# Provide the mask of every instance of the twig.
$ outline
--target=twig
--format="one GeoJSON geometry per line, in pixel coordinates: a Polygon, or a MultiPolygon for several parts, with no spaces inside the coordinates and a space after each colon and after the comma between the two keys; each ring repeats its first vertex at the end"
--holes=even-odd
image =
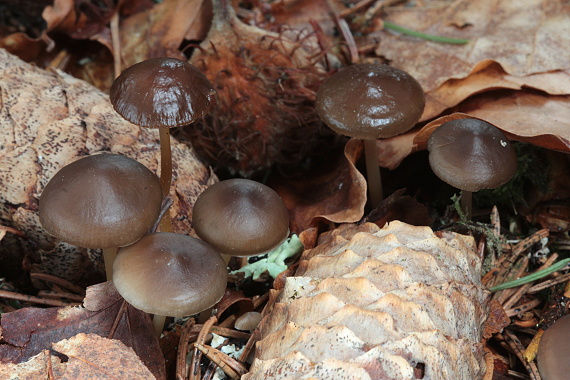
{"type": "Polygon", "coordinates": [[[183,325],[178,347],[176,367],[176,380],[186,380],[188,376],[188,370],[187,357],[189,344],[189,340],[191,330],[195,323],[195,319],[190,319],[183,325]]]}
{"type": "Polygon", "coordinates": [[[43,290],[38,292],[38,297],[45,298],[54,299],[58,299],[63,301],[72,302],[76,302],[80,303],[83,302],[84,297],[80,295],[65,292],[53,291],[47,291],[43,290]]]}
{"type": "Polygon", "coordinates": [[[15,300],[32,303],[59,307],[74,306],[81,305],[77,303],[64,302],[64,301],[48,299],[37,297],[19,293],[10,292],[8,291],[0,290],[0,298],[12,299],[15,300]]]}
{"type": "Polygon", "coordinates": [[[70,282],[64,279],[51,275],[43,273],[30,273],[30,277],[33,279],[49,282],[60,286],[71,291],[71,292],[85,296],[86,292],[85,289],[70,282]]]}
{"type": "Polygon", "coordinates": [[[198,335],[197,341],[194,345],[193,355],[190,370],[189,376],[189,380],[196,380],[200,377],[197,376],[200,370],[199,363],[201,359],[201,350],[200,352],[195,344],[204,344],[207,336],[211,329],[213,325],[217,322],[217,317],[213,316],[203,325],[202,329],[198,335]]]}
{"type": "Polygon", "coordinates": [[[247,373],[247,369],[241,363],[222,352],[209,346],[197,343],[194,343],[194,347],[203,353],[209,359],[225,372],[224,373],[233,379],[238,380],[243,374],[247,373]]]}
{"type": "Polygon", "coordinates": [[[539,299],[535,299],[535,300],[529,302],[515,307],[510,309],[505,309],[507,316],[512,317],[521,313],[531,310],[542,303],[543,302],[539,299]]]}
{"type": "Polygon", "coordinates": [[[519,359],[526,369],[529,374],[531,379],[536,380],[540,380],[541,378],[539,374],[537,369],[536,364],[527,362],[524,357],[524,347],[516,336],[507,330],[505,330],[503,338],[511,348],[515,354],[519,359]]]}
{"type": "MultiPolygon", "coordinates": [[[[536,293],[540,291],[570,280],[570,273],[568,273],[557,277],[557,278],[545,281],[531,287],[527,292],[527,294],[532,294],[536,293]]],[[[570,259],[564,259],[566,260],[561,260],[563,261],[568,260],[570,263],[570,259]]]]}

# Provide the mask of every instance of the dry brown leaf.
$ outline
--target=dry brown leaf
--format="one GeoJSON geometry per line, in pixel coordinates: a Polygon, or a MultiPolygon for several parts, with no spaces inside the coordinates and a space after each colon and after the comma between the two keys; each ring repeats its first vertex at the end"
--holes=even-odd
{"type": "Polygon", "coordinates": [[[461,97],[465,97],[467,89],[461,89],[462,95],[450,94],[448,89],[462,87],[461,80],[475,74],[491,60],[507,73],[493,84],[491,73],[484,73],[475,82],[467,81],[472,90],[477,92],[486,89],[527,85],[555,94],[570,94],[568,77],[570,66],[570,53],[566,47],[570,42],[570,26],[566,16],[570,10],[568,4],[554,0],[531,0],[512,2],[489,0],[474,2],[466,0],[458,0],[451,2],[423,2],[423,7],[396,7],[387,9],[387,20],[403,26],[429,34],[469,39],[469,44],[460,46],[425,41],[388,32],[382,32],[383,37],[376,51],[380,55],[390,60],[392,64],[409,72],[417,78],[428,95],[435,94],[434,98],[428,97],[424,120],[438,114],[443,104],[432,104],[433,101],[451,106],[461,97]],[[541,84],[541,80],[550,76],[554,77],[541,84]],[[442,92],[437,89],[446,84],[442,92]]]}
{"type": "Polygon", "coordinates": [[[121,341],[103,338],[97,335],[80,333],[69,339],[63,340],[52,344],[53,349],[67,356],[68,360],[64,362],[57,356],[52,354],[47,350],[42,351],[25,362],[17,364],[0,364],[0,378],[7,380],[59,379],[79,380],[84,379],[157,379],[141,361],[132,349],[124,345],[121,341]]]}
{"type": "Polygon", "coordinates": [[[491,94],[483,94],[465,101],[458,109],[463,111],[441,117],[427,124],[418,132],[413,141],[416,150],[426,148],[427,141],[433,130],[445,122],[457,119],[475,117],[493,124],[504,132],[511,139],[527,142],[537,146],[566,152],[570,151],[570,121],[567,116],[570,112],[570,96],[550,96],[539,93],[527,91],[513,91],[511,92],[502,92],[498,97],[491,94]]]}
{"type": "Polygon", "coordinates": [[[84,379],[123,379],[152,380],[156,379],[131,348],[124,345],[121,341],[112,339],[106,339],[94,334],[86,334],[80,333],[69,339],[62,340],[52,345],[53,349],[67,356],[69,359],[66,366],[66,373],[60,378],[69,380],[84,379]]]}
{"type": "Polygon", "coordinates": [[[91,286],[87,290],[87,295],[84,303],[85,307],[45,308],[26,308],[4,314],[1,321],[2,333],[4,344],[0,345],[0,361],[4,363],[19,363],[27,360],[45,349],[50,348],[52,343],[69,338],[79,333],[88,333],[103,336],[109,336],[116,318],[120,318],[112,337],[121,341],[129,347],[133,348],[140,358],[158,379],[163,379],[165,375],[164,362],[152,324],[150,317],[145,313],[125,303],[123,308],[124,301],[116,291],[111,282],[91,286]]]}
{"type": "Polygon", "coordinates": [[[296,233],[303,231],[321,218],[336,223],[346,223],[355,222],[361,219],[364,213],[364,206],[366,202],[366,182],[362,174],[356,169],[355,164],[362,152],[362,144],[360,140],[352,139],[345,145],[344,156],[340,159],[331,159],[329,168],[324,170],[321,166],[318,173],[312,173],[297,179],[289,179],[270,184],[280,194],[290,212],[291,220],[291,230],[296,233]]]}
{"type": "MultiPolygon", "coordinates": [[[[0,170],[0,218],[11,221],[14,227],[22,231],[36,247],[25,252],[40,271],[82,283],[92,281],[101,263],[100,252],[93,250],[88,251],[56,241],[42,229],[37,213],[38,199],[44,186],[57,170],[82,156],[99,152],[110,152],[125,155],[136,159],[154,171],[158,171],[159,155],[158,131],[153,129],[142,129],[122,119],[113,109],[106,95],[84,82],[60,72],[44,71],[0,50],[0,88],[2,92],[2,100],[0,118],[0,155],[1,159],[0,170]]],[[[170,214],[176,232],[191,233],[191,206],[202,191],[216,181],[216,177],[199,161],[191,148],[173,140],[174,177],[170,195],[174,201],[170,214]]]]}
{"type": "Polygon", "coordinates": [[[24,380],[49,379],[48,374],[51,371],[56,379],[60,379],[65,374],[66,368],[66,364],[61,362],[60,358],[51,354],[49,350],[44,350],[32,357],[27,361],[19,364],[7,363],[0,363],[0,378],[7,380],[24,380]]]}
{"type": "Polygon", "coordinates": [[[186,36],[197,40],[204,39],[208,29],[203,24],[203,20],[211,18],[210,10],[203,0],[166,0],[146,11],[133,15],[122,22],[120,31],[121,47],[121,61],[124,68],[146,59],[155,57],[166,56],[175,58],[184,59],[184,55],[178,50],[186,36]]]}

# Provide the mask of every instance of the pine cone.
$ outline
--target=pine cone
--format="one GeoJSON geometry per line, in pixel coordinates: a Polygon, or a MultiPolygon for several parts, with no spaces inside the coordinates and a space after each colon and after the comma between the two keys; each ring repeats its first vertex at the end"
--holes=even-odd
{"type": "Polygon", "coordinates": [[[260,325],[261,339],[258,343],[254,363],[245,380],[310,378],[325,379],[383,379],[466,380],[481,379],[485,372],[484,353],[481,341],[483,324],[487,315],[487,293],[480,281],[480,261],[475,252],[474,240],[470,237],[452,233],[444,233],[438,238],[429,227],[414,227],[395,220],[382,229],[372,224],[342,227],[321,237],[316,247],[305,251],[295,277],[288,277],[273,307],[260,325]]]}

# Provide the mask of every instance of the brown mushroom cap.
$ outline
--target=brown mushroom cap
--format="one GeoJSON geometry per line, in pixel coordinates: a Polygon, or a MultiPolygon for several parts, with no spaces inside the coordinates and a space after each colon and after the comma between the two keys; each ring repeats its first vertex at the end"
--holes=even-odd
{"type": "Polygon", "coordinates": [[[327,79],[319,88],[316,100],[316,110],[321,119],[332,129],[337,133],[357,138],[366,139],[387,138],[406,132],[416,124],[422,115],[425,103],[424,93],[419,83],[409,74],[391,66],[380,64],[357,64],[342,69],[327,79]]]}
{"type": "Polygon", "coordinates": [[[189,236],[164,232],[159,232],[146,235],[133,245],[120,249],[113,266],[113,282],[118,291],[128,303],[145,312],[165,316],[182,316],[196,314],[212,306],[220,300],[226,290],[227,272],[225,262],[217,251],[204,242],[189,236]]]}
{"type": "Polygon", "coordinates": [[[43,190],[39,203],[39,215],[41,223],[48,233],[68,243],[87,248],[109,248],[132,244],[145,234],[155,223],[160,213],[162,198],[160,183],[158,177],[138,161],[124,156],[113,154],[99,154],[80,159],[64,167],[54,175],[43,190]]]}
{"type": "Polygon", "coordinates": [[[476,119],[460,119],[444,123],[433,132],[428,141],[429,159],[430,165],[435,174],[445,182],[459,189],[474,192],[483,189],[491,189],[499,187],[509,181],[515,173],[517,168],[517,160],[515,151],[510,142],[498,128],[486,122],[476,119]]]}
{"type": "Polygon", "coordinates": [[[289,214],[282,200],[274,190],[260,183],[245,179],[231,179],[212,185],[200,194],[195,203],[193,210],[193,224],[197,235],[222,253],[237,256],[248,256],[264,253],[278,246],[288,236],[289,228],[289,214]]]}
{"type": "Polygon", "coordinates": [[[210,107],[210,101],[214,91],[212,85],[203,73],[194,66],[184,61],[171,58],[154,58],[136,64],[126,69],[114,82],[110,91],[110,98],[114,108],[125,119],[137,125],[144,127],[175,127],[189,124],[206,113],[210,107]]]}
{"type": "Polygon", "coordinates": [[[559,319],[545,331],[540,340],[537,356],[537,361],[539,372],[543,380],[567,380],[570,376],[570,315],[565,315],[559,319]]]}

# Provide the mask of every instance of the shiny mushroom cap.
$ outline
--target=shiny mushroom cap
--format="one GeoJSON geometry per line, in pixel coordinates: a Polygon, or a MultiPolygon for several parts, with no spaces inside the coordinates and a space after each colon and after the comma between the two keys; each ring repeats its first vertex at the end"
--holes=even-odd
{"type": "Polygon", "coordinates": [[[517,168],[517,160],[515,151],[510,142],[498,128],[486,122],[476,119],[460,119],[444,123],[433,132],[428,141],[429,159],[430,165],[435,174],[445,182],[459,189],[475,192],[484,189],[491,189],[499,187],[509,181],[515,173],[517,168]]]}
{"type": "Polygon", "coordinates": [[[155,223],[160,213],[162,198],[160,183],[156,175],[136,160],[116,154],[99,154],[80,159],[64,167],[54,175],[43,190],[39,203],[39,212],[40,222],[47,232],[61,240],[84,248],[110,248],[131,244],[141,238],[155,223]]]}
{"type": "Polygon", "coordinates": [[[113,281],[116,288],[125,300],[135,307],[148,313],[177,317],[196,314],[216,304],[222,297],[226,289],[227,273],[226,265],[219,253],[209,245],[198,239],[184,235],[164,232],[159,232],[146,235],[133,245],[120,249],[113,266],[113,281]]]}
{"type": "Polygon", "coordinates": [[[380,64],[357,64],[342,69],[327,79],[319,88],[316,100],[316,109],[319,116],[331,129],[340,134],[363,139],[387,138],[406,132],[416,124],[422,115],[425,103],[424,93],[419,83],[409,74],[391,66],[380,64]]]}
{"type": "Polygon", "coordinates": [[[197,235],[202,239],[224,254],[238,256],[248,256],[262,254],[276,247],[285,240],[289,231],[289,214],[282,200],[274,190],[260,183],[245,179],[231,179],[212,185],[200,194],[195,203],[193,210],[193,224],[197,235]]]}
{"type": "Polygon", "coordinates": [[[543,380],[567,380],[570,376],[570,344],[570,315],[565,315],[559,319],[545,331],[541,338],[538,349],[537,358],[537,362],[540,375],[543,380]]]}
{"type": "Polygon", "coordinates": [[[194,66],[184,61],[171,58],[154,58],[136,64],[123,71],[113,84],[110,91],[110,98],[114,108],[123,118],[137,125],[144,127],[175,127],[189,124],[209,111],[211,98],[214,93],[212,85],[203,73],[194,66]]]}

